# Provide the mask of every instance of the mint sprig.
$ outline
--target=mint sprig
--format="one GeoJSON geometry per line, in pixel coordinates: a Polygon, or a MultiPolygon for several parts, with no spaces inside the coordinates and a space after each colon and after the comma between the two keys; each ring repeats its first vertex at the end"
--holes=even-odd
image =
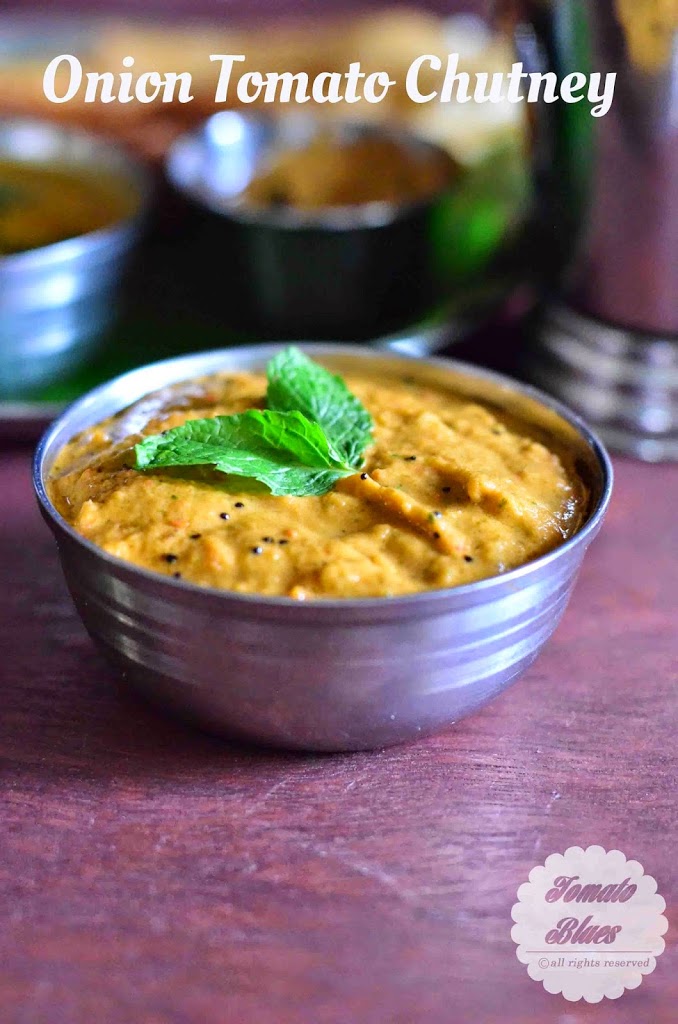
{"type": "Polygon", "coordinates": [[[350,465],[360,465],[364,450],[371,443],[373,424],[371,416],[356,396],[352,394],[341,377],[333,375],[319,364],[315,363],[296,347],[289,347],[274,357],[267,366],[267,404],[269,408],[283,412],[297,410],[321,426],[335,448],[350,465]]]}
{"type": "Polygon", "coordinates": [[[371,442],[372,418],[340,377],[334,376],[294,348],[287,348],[268,364],[267,409],[189,421],[161,434],[149,436],[135,446],[136,468],[140,470],[208,465],[225,474],[254,479],[266,485],[274,495],[308,496],[325,494],[340,478],[359,472],[365,448],[371,442]]]}

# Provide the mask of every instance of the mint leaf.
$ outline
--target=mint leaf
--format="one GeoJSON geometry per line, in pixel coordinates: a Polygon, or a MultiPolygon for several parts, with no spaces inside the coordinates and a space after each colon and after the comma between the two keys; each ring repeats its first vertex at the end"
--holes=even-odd
{"type": "Polygon", "coordinates": [[[363,452],[372,441],[373,420],[370,414],[356,396],[352,394],[341,377],[334,375],[310,359],[296,347],[288,347],[273,358],[267,365],[267,403],[270,410],[285,412],[297,410],[321,426],[330,443],[345,462],[357,469],[362,463],[363,452]]]}
{"type": "Polygon", "coordinates": [[[273,494],[304,496],[325,494],[341,477],[352,475],[355,471],[340,455],[329,441],[320,425],[297,411],[286,412],[249,410],[245,413],[189,421],[162,434],[150,436],[135,446],[136,468],[142,470],[183,466],[210,465],[223,473],[255,479],[267,485],[273,494]]]}
{"type": "Polygon", "coordinates": [[[190,421],[161,434],[148,437],[135,446],[136,469],[146,470],[170,467],[208,465],[223,473],[257,480],[269,487],[273,495],[324,495],[340,478],[354,474],[360,468],[365,447],[371,443],[373,423],[370,414],[349,390],[341,377],[335,376],[309,359],[298,349],[291,347],[283,351],[268,364],[268,409],[190,421]]]}

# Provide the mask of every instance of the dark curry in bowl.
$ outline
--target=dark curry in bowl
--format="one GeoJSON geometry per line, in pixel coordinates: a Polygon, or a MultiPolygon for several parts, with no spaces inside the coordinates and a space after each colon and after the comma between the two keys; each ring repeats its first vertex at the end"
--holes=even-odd
{"type": "Polygon", "coordinates": [[[124,196],[120,186],[102,176],[79,174],[70,169],[63,169],[0,158],[0,257],[42,247],[107,227],[131,213],[130,199],[124,196]]]}

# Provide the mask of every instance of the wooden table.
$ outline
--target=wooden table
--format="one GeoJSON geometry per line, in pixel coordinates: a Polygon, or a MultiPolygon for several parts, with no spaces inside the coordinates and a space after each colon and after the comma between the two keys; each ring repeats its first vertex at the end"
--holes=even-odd
{"type": "Polygon", "coordinates": [[[0,456],[0,491],[3,513],[0,553],[2,831],[0,865],[0,1017],[5,1024],[241,1024],[398,1024],[675,1023],[678,1000],[676,817],[678,466],[651,467],[617,459],[617,489],[606,526],[590,552],[565,621],[528,675],[482,713],[433,739],[391,750],[345,756],[292,756],[241,748],[190,730],[116,691],[115,679],[84,633],[64,587],[53,542],[33,505],[27,449],[0,456]],[[597,1006],[567,1003],[530,980],[515,956],[510,917],[518,886],[548,854],[576,844],[619,848],[657,878],[671,924],[667,950],[639,990],[597,1006]]]}

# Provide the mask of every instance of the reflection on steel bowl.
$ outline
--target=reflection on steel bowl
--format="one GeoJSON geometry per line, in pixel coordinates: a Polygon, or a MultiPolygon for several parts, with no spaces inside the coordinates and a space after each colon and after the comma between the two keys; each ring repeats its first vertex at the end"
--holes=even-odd
{"type": "MultiPolygon", "coordinates": [[[[135,371],[100,388],[70,408],[45,434],[35,458],[35,485],[42,510],[57,539],[70,592],[90,633],[141,691],[214,730],[250,740],[296,749],[345,750],[375,747],[412,738],[451,723],[481,706],[518,677],[553,631],[567,603],[586,548],[600,526],[610,496],[611,470],[605,451],[582,423],[551,400],[508,380],[459,364],[382,354],[341,346],[308,346],[307,353],[349,376],[375,375],[387,380],[406,376],[421,387],[443,388],[523,423],[555,450],[567,450],[588,500],[578,529],[558,546],[503,574],[419,593],[384,598],[326,597],[317,601],[213,589],[130,564],[101,549],[73,529],[52,502],[46,489],[60,452],[78,433],[120,412],[155,390],[221,371],[261,371],[277,347],[256,347],[184,357],[135,371]]],[[[122,419],[120,430],[135,429],[122,419]]]]}
{"type": "Polygon", "coordinates": [[[117,146],[79,131],[33,120],[0,119],[0,395],[13,398],[72,369],[92,352],[115,316],[116,290],[127,258],[137,236],[150,189],[145,170],[117,146]]]}
{"type": "Polygon", "coordinates": [[[206,236],[206,272],[213,273],[215,293],[222,294],[225,276],[245,309],[245,319],[257,330],[288,337],[369,338],[401,327],[426,314],[441,297],[434,267],[432,217],[452,186],[456,175],[454,162],[443,150],[402,130],[374,124],[325,123],[306,113],[270,118],[225,111],[212,116],[202,127],[179,138],[170,149],[165,168],[171,184],[202,212],[206,236]],[[399,203],[376,181],[374,194],[362,187],[356,203],[355,175],[347,175],[346,160],[336,159],[342,149],[352,159],[367,159],[372,172],[383,176],[383,158],[409,168],[399,203]],[[334,189],[313,191],[289,177],[308,170],[310,160],[315,168],[320,160],[326,186],[334,180],[334,189]],[[283,202],[262,202],[262,196],[272,199],[272,176],[277,179],[283,202]]]}

